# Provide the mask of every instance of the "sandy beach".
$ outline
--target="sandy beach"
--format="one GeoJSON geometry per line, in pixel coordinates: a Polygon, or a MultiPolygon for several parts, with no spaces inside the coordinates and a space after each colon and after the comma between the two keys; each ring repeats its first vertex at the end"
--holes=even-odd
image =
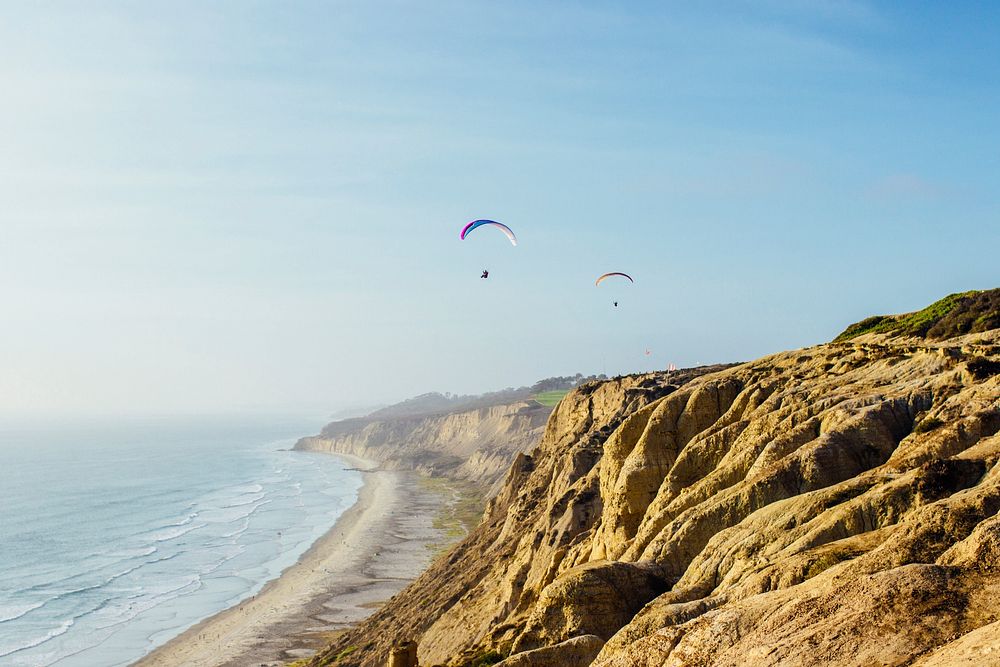
{"type": "Polygon", "coordinates": [[[442,495],[420,484],[416,474],[376,469],[371,461],[337,454],[364,472],[365,480],[356,504],[343,514],[332,529],[320,539],[291,567],[265,586],[257,595],[201,622],[133,664],[139,667],[281,665],[308,656],[324,645],[331,635],[358,622],[418,575],[428,564],[433,554],[428,546],[443,540],[443,533],[432,523],[443,502],[442,495]]]}

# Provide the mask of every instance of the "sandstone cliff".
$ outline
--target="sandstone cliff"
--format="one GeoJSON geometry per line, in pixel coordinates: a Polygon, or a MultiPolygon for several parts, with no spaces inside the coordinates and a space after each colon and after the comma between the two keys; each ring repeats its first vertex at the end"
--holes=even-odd
{"type": "Polygon", "coordinates": [[[552,409],[530,400],[440,414],[414,415],[376,419],[357,419],[331,423],[318,436],[300,439],[295,449],[347,453],[376,461],[390,468],[414,470],[437,476],[443,476],[475,482],[495,491],[515,456],[537,445],[552,409]]]}
{"type": "Polygon", "coordinates": [[[570,393],[552,414],[537,450],[518,456],[478,528],[392,601],[313,660],[312,665],[383,665],[393,642],[416,638],[421,665],[469,665],[540,666],[649,667],[665,665],[1000,665],[1000,330],[993,328],[998,291],[956,296],[939,309],[892,320],[917,325],[883,327],[877,334],[856,325],[833,343],[775,355],[738,366],[626,377],[584,386],[570,393]]]}

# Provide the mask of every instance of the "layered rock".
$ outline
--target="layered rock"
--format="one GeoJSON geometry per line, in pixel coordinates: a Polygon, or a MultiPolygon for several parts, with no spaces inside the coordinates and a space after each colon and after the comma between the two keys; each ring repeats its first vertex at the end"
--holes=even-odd
{"type": "Polygon", "coordinates": [[[568,394],[549,417],[540,446],[530,455],[520,454],[515,459],[498,494],[488,503],[482,522],[471,534],[359,627],[345,634],[312,661],[312,665],[349,665],[382,666],[392,646],[407,639],[419,637],[421,665],[449,662],[461,654],[470,659],[490,653],[499,643],[513,644],[510,629],[498,627],[508,614],[526,620],[539,591],[552,580],[569,545],[590,528],[602,510],[594,466],[600,460],[603,444],[629,414],[672,392],[692,378],[720,367],[694,370],[623,378],[585,385],[568,394]],[[504,638],[485,639],[498,634],[504,638]]]}
{"type": "Polygon", "coordinates": [[[295,446],[299,450],[345,453],[376,461],[388,468],[415,470],[428,474],[475,482],[494,492],[517,454],[535,447],[542,436],[551,408],[530,400],[439,414],[403,416],[380,419],[359,419],[335,422],[325,427],[319,436],[301,439],[295,446]]]}
{"type": "MultiPolygon", "coordinates": [[[[393,641],[416,638],[421,666],[491,664],[500,655],[504,665],[591,664],[597,667],[681,665],[887,665],[996,664],[1000,564],[1000,330],[936,339],[894,332],[865,334],[736,366],[620,378],[575,389],[553,412],[537,450],[518,457],[478,529],[386,606],[315,659],[313,665],[380,665],[393,641]]],[[[990,314],[967,317],[949,307],[949,322],[990,322],[990,314]]]]}

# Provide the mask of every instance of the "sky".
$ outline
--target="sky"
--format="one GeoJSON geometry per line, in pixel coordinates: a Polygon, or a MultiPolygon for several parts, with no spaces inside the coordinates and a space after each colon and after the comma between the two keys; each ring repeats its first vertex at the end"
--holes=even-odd
{"type": "Polygon", "coordinates": [[[993,3],[751,1],[710,3],[468,2],[242,2],[47,2],[0,5],[0,415],[87,415],[329,412],[389,402],[427,391],[476,392],[526,384],[554,374],[617,373],[738,360],[821,343],[868,314],[914,311],[951,292],[1000,287],[1000,66],[1000,5],[993,3]],[[518,233],[518,248],[490,228],[459,241],[461,226],[477,217],[501,220],[518,233]],[[628,271],[637,283],[592,284],[605,271],[628,271]]]}

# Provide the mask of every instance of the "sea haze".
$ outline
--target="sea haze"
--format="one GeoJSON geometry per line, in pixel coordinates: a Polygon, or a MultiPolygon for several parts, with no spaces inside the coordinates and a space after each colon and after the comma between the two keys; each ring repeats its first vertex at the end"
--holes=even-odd
{"type": "Polygon", "coordinates": [[[125,666],[202,619],[252,595],[291,564],[355,502],[362,482],[360,473],[347,469],[342,460],[330,455],[287,451],[297,436],[318,430],[319,422],[302,420],[244,421],[229,419],[167,420],[0,427],[0,665],[125,666]]]}

